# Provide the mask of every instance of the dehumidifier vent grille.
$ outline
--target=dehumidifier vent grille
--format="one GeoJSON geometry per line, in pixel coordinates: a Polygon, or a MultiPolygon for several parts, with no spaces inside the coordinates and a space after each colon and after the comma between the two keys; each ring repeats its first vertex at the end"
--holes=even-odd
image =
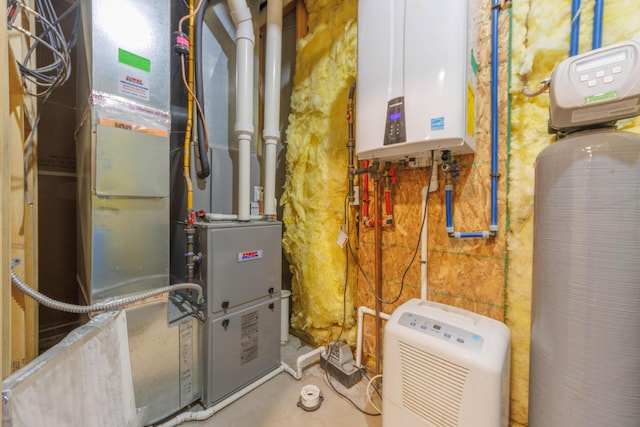
{"type": "Polygon", "coordinates": [[[401,360],[402,382],[402,401],[405,408],[424,420],[440,427],[456,427],[459,423],[459,412],[468,369],[425,351],[400,340],[399,345],[401,360]]]}

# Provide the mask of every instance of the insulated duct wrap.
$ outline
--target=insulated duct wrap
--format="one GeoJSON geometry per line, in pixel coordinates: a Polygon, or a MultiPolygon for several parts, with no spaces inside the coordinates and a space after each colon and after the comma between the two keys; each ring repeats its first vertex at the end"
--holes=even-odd
{"type": "Polygon", "coordinates": [[[2,381],[3,406],[2,411],[2,427],[57,426],[92,426],[133,427],[142,425],[142,418],[147,408],[136,409],[129,351],[126,313],[122,311],[114,311],[97,315],[65,337],[62,341],[7,378],[2,381]]]}
{"type": "Polygon", "coordinates": [[[560,425],[570,427],[601,426],[636,427],[640,422],[640,337],[637,329],[640,324],[640,184],[640,134],[602,130],[575,134],[543,150],[536,161],[531,351],[529,426],[534,427],[560,425]]]}
{"type": "MultiPolygon", "coordinates": [[[[291,265],[293,301],[291,324],[294,329],[305,334],[312,341],[323,343],[331,336],[331,327],[336,336],[343,317],[343,295],[346,257],[345,252],[335,241],[344,222],[344,206],[347,187],[347,124],[345,118],[349,87],[355,79],[357,30],[355,21],[357,2],[307,1],[309,33],[299,42],[291,107],[290,123],[287,133],[287,178],[281,203],[284,207],[283,218],[286,228],[283,238],[283,248],[291,265]]],[[[347,298],[347,313],[353,313],[353,296],[350,288],[347,298]]],[[[347,327],[354,325],[354,318],[347,315],[347,327]]]]}

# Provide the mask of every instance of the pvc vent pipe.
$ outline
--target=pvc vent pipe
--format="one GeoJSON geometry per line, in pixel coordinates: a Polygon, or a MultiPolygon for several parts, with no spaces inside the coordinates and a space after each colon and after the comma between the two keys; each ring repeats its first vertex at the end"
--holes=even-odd
{"type": "Polygon", "coordinates": [[[228,0],[231,16],[236,28],[236,74],[237,78],[236,89],[236,120],[235,131],[238,141],[238,173],[239,177],[238,190],[238,221],[250,221],[250,146],[252,137],[254,133],[253,118],[253,78],[254,62],[253,64],[255,39],[251,14],[245,0],[228,0]]]}
{"type": "Polygon", "coordinates": [[[280,119],[281,62],[282,38],[282,0],[270,0],[267,4],[267,18],[265,72],[265,91],[264,124],[263,132],[265,145],[264,170],[264,214],[268,220],[276,220],[275,187],[277,144],[280,139],[279,123],[280,119]]]}

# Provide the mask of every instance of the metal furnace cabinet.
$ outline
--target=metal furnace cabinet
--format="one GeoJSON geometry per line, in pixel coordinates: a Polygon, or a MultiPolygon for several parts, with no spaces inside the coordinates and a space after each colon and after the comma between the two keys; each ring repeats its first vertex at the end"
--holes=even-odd
{"type": "Polygon", "coordinates": [[[197,223],[197,246],[202,258],[196,276],[205,288],[207,319],[204,334],[204,364],[203,405],[210,406],[275,369],[280,365],[280,302],[282,260],[281,243],[282,224],[278,222],[219,222],[219,223],[197,223]]]}

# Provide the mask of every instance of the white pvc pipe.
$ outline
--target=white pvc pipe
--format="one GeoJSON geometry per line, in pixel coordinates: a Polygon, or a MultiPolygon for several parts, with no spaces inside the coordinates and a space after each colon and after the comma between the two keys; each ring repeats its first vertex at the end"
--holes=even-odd
{"type": "Polygon", "coordinates": [[[291,295],[291,290],[281,290],[281,345],[288,343],[289,331],[289,299],[291,295]]]}
{"type": "Polygon", "coordinates": [[[296,369],[291,368],[288,364],[281,362],[277,368],[213,406],[203,411],[189,412],[185,412],[157,427],[173,427],[188,421],[199,421],[208,419],[218,412],[276,376],[282,372],[286,372],[298,381],[302,378],[302,372],[304,364],[307,364],[309,360],[326,352],[325,346],[321,346],[313,350],[298,357],[296,363],[296,369]]]}
{"type": "Polygon", "coordinates": [[[203,411],[191,412],[185,412],[170,420],[158,426],[159,427],[173,427],[188,421],[201,421],[209,418],[224,408],[279,374],[284,371],[291,373],[293,370],[286,364],[282,362],[279,367],[267,374],[213,406],[203,411]]]}
{"type": "Polygon", "coordinates": [[[325,346],[321,346],[313,350],[298,357],[296,361],[296,370],[294,375],[289,372],[296,380],[300,380],[302,377],[303,364],[306,364],[309,360],[326,352],[325,346]]]}
{"type": "MultiPolygon", "coordinates": [[[[368,314],[376,317],[376,312],[369,308],[361,305],[358,309],[357,334],[356,355],[355,365],[359,368],[362,367],[361,362],[362,354],[363,332],[363,322],[364,314],[368,314]]],[[[379,314],[380,318],[387,320],[391,317],[389,316],[391,315],[381,312],[379,314]]]]}
{"type": "MultiPolygon", "coordinates": [[[[204,218],[209,221],[234,221],[238,219],[238,215],[234,214],[210,213],[205,213],[204,218]]],[[[262,215],[250,215],[249,218],[251,220],[260,220],[265,217],[262,215]]]]}
{"type": "Polygon", "coordinates": [[[276,220],[275,184],[277,144],[280,139],[279,125],[280,115],[281,63],[282,35],[282,0],[270,0],[267,4],[266,56],[265,61],[265,91],[264,124],[263,134],[265,146],[264,163],[264,213],[267,219],[276,220]]]}
{"type": "Polygon", "coordinates": [[[254,67],[253,63],[255,39],[250,9],[249,9],[245,0],[228,0],[231,16],[236,27],[236,121],[235,130],[238,142],[238,221],[250,221],[250,147],[251,139],[254,133],[253,120],[253,73],[254,67]]]}
{"type": "Polygon", "coordinates": [[[422,227],[421,242],[421,256],[420,260],[421,272],[421,294],[420,298],[423,300],[427,300],[428,281],[427,280],[427,257],[428,235],[428,205],[427,201],[429,192],[429,186],[424,186],[422,189],[422,207],[421,212],[424,219],[424,223],[422,227]]]}
{"type": "Polygon", "coordinates": [[[427,274],[428,268],[427,262],[428,253],[427,255],[428,243],[428,205],[427,201],[429,192],[434,192],[438,190],[438,168],[435,162],[432,162],[430,181],[427,186],[422,187],[422,218],[425,218],[425,222],[422,229],[421,240],[421,257],[420,261],[421,265],[421,300],[427,300],[428,284],[427,274]]]}

